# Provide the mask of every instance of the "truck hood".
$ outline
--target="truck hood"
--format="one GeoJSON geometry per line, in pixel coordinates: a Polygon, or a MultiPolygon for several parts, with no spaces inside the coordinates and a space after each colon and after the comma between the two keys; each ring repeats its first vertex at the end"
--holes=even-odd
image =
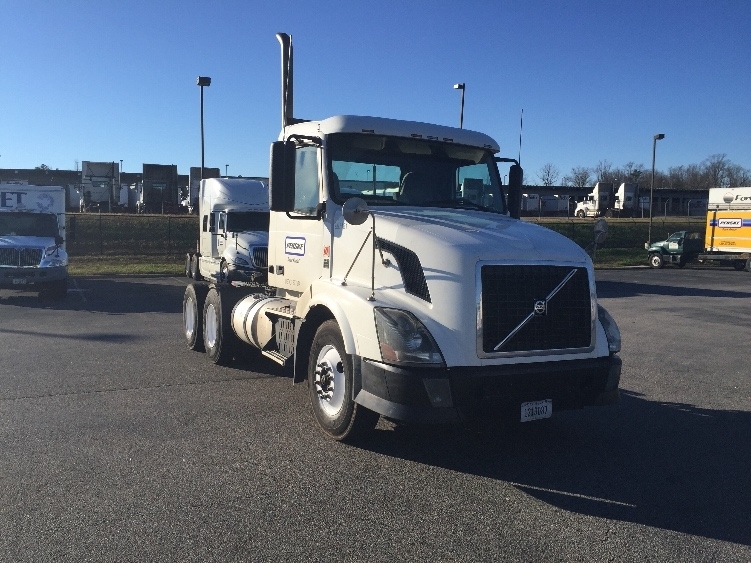
{"type": "Polygon", "coordinates": [[[55,239],[51,237],[23,236],[8,235],[0,236],[0,247],[48,247],[55,246],[55,239]]]}
{"type": "Polygon", "coordinates": [[[589,262],[589,257],[581,247],[566,237],[541,226],[497,214],[470,210],[423,208],[405,208],[397,210],[390,209],[375,209],[377,236],[414,250],[423,262],[434,261],[440,262],[453,255],[458,259],[461,255],[463,263],[481,261],[571,263],[580,263],[584,265],[589,262]]]}
{"type": "Polygon", "coordinates": [[[245,231],[243,232],[237,233],[237,240],[238,246],[248,248],[256,246],[268,246],[268,233],[261,231],[245,231]]]}

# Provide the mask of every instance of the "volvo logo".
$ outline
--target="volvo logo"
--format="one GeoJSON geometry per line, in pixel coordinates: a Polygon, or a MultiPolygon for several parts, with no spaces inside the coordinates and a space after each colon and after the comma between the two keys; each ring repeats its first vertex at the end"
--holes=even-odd
{"type": "Polygon", "coordinates": [[[547,300],[535,300],[533,309],[535,316],[542,316],[546,315],[547,311],[547,300]]]}

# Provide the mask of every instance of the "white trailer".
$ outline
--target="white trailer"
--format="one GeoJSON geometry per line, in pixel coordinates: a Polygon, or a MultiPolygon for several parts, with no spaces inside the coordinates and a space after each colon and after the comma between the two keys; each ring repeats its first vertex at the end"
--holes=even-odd
{"type": "Polygon", "coordinates": [[[337,116],[317,121],[294,119],[292,109],[291,47],[288,35],[278,34],[282,47],[282,131],[271,149],[268,287],[274,294],[219,284],[188,284],[183,301],[184,333],[189,349],[204,350],[211,363],[231,362],[240,349],[251,347],[291,370],[295,382],[307,381],[314,416],[325,433],[337,440],[351,439],[373,427],[381,414],[393,420],[429,422],[465,422],[507,417],[524,422],[550,417],[554,411],[618,402],[620,332],[610,315],[597,302],[593,265],[585,251],[569,239],[543,227],[518,220],[523,170],[515,163],[509,169],[509,192],[505,194],[497,166],[498,143],[482,133],[431,124],[370,117],[337,116]],[[368,175],[383,187],[357,189],[354,180],[368,175]],[[469,184],[482,184],[482,189],[469,190],[469,184]]]}
{"type": "Polygon", "coordinates": [[[224,283],[242,282],[247,283],[260,283],[266,279],[269,214],[268,185],[260,181],[243,179],[212,178],[201,181],[198,197],[199,235],[195,252],[187,252],[185,264],[186,275],[200,281],[204,279],[224,283]]]}
{"type": "Polygon", "coordinates": [[[1,184],[0,189],[0,288],[7,288],[34,291],[57,298],[65,296],[67,292],[68,268],[68,257],[65,245],[65,188],[60,186],[11,185],[1,184]]]}

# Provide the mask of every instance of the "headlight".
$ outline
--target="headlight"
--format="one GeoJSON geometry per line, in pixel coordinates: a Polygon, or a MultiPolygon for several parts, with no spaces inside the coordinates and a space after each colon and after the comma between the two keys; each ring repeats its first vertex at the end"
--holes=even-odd
{"type": "Polygon", "coordinates": [[[613,318],[604,307],[598,304],[598,318],[605,331],[607,337],[609,349],[611,353],[619,352],[621,348],[621,335],[617,324],[613,318]]]}
{"type": "Polygon", "coordinates": [[[375,320],[380,349],[383,361],[390,363],[409,364],[421,364],[444,365],[443,359],[436,343],[424,325],[412,314],[406,311],[387,308],[375,308],[375,320]]]}
{"type": "Polygon", "coordinates": [[[235,265],[242,266],[250,266],[250,262],[246,259],[238,255],[236,255],[233,261],[235,265]]]}

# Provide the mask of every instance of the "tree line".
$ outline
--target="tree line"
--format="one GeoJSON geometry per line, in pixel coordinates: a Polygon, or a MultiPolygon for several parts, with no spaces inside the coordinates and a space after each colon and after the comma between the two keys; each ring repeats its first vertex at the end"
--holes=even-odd
{"type": "MultiPolygon", "coordinates": [[[[684,190],[708,189],[712,187],[734,187],[751,185],[751,170],[731,162],[725,154],[713,154],[698,164],[694,164],[670,167],[667,172],[655,170],[654,187],[684,190]]],[[[612,182],[615,186],[624,183],[639,183],[643,186],[651,184],[651,168],[647,169],[644,165],[631,162],[619,167],[615,166],[607,160],[602,160],[594,167],[575,166],[569,173],[562,176],[558,168],[553,163],[547,163],[536,174],[543,186],[563,185],[573,187],[591,187],[597,182],[612,182]]]]}

